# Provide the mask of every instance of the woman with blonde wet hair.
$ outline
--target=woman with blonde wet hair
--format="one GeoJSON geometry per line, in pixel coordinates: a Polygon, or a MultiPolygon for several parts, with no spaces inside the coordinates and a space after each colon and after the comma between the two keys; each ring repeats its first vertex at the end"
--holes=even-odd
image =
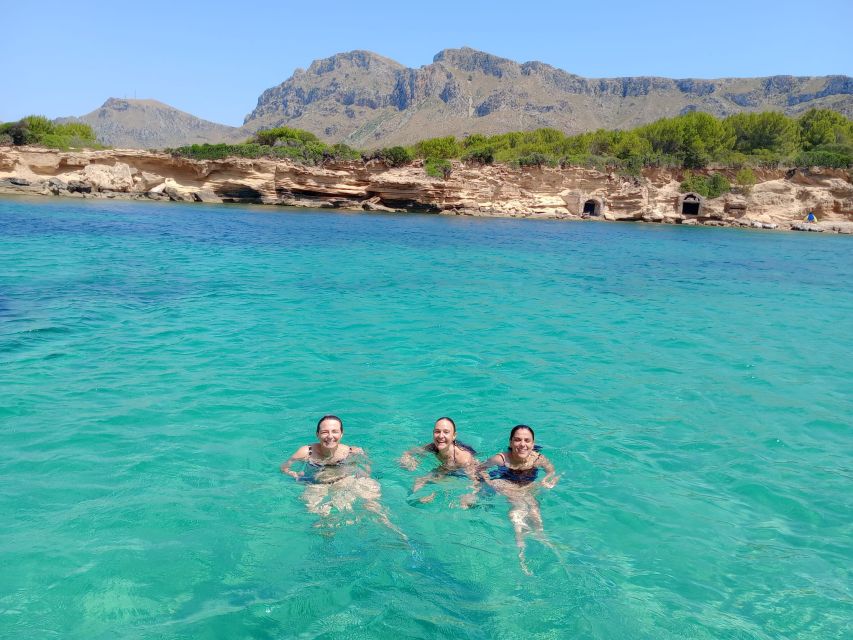
{"type": "Polygon", "coordinates": [[[553,545],[545,538],[539,503],[534,491],[538,487],[550,489],[556,485],[558,477],[551,462],[538,450],[533,429],[526,425],[521,424],[514,426],[510,433],[509,447],[488,459],[480,468],[480,478],[497,492],[505,496],[510,504],[509,518],[514,529],[520,564],[523,571],[529,574],[525,556],[525,533],[532,532],[545,544],[553,549],[553,545]],[[541,469],[546,473],[541,480],[537,479],[541,469]],[[497,469],[489,472],[493,466],[497,469]]]}
{"type": "MultiPolygon", "coordinates": [[[[471,491],[460,499],[461,508],[467,508],[475,501],[479,486],[475,456],[476,452],[473,448],[457,440],[455,423],[450,417],[440,417],[434,424],[432,442],[410,449],[403,454],[398,462],[408,470],[416,470],[424,456],[433,455],[440,463],[438,467],[428,474],[415,480],[412,491],[416,492],[428,483],[434,483],[450,476],[464,476],[471,480],[471,491]]],[[[437,493],[433,492],[419,499],[421,503],[431,502],[437,493]]]]}
{"type": "Polygon", "coordinates": [[[318,421],[316,431],[317,442],[302,446],[280,466],[281,471],[298,481],[307,483],[302,498],[310,512],[323,516],[329,516],[333,509],[343,512],[352,510],[356,499],[362,499],[365,508],[376,514],[381,522],[406,539],[405,535],[391,522],[380,502],[381,492],[379,483],[370,476],[370,465],[366,453],[362,448],[341,443],[344,431],[342,420],[334,415],[325,415],[318,421]],[[294,463],[303,463],[303,471],[293,471],[294,463]]]}

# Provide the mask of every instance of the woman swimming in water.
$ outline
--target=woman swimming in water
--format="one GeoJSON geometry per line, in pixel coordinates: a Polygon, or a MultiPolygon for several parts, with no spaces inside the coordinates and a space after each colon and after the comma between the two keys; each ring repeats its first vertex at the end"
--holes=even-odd
{"type": "Polygon", "coordinates": [[[510,503],[509,519],[513,525],[521,568],[527,575],[531,573],[526,564],[524,534],[531,530],[543,543],[554,549],[545,537],[539,504],[534,492],[537,485],[550,489],[556,485],[558,477],[551,462],[540,453],[534,442],[535,436],[532,428],[526,425],[517,425],[511,430],[508,449],[489,458],[480,468],[480,474],[483,481],[497,492],[505,496],[510,503]],[[545,476],[537,483],[540,468],[545,470],[545,476]],[[490,467],[497,468],[489,474],[490,467]]]}
{"type": "Polygon", "coordinates": [[[339,511],[352,511],[354,502],[360,497],[364,502],[364,507],[377,515],[381,522],[406,539],[405,535],[391,522],[380,503],[381,492],[379,483],[370,476],[370,466],[365,451],[359,447],[341,444],[344,429],[341,419],[332,414],[321,417],[316,430],[318,442],[300,447],[291,457],[280,466],[281,471],[298,481],[307,483],[302,498],[310,512],[323,516],[329,516],[333,508],[339,511]],[[296,472],[290,467],[297,462],[304,462],[304,471],[296,472]]]}
{"type": "MultiPolygon", "coordinates": [[[[460,502],[462,508],[467,508],[475,501],[479,486],[475,456],[476,452],[473,448],[456,440],[456,425],[450,417],[442,417],[435,422],[432,442],[406,451],[400,458],[400,465],[409,470],[415,470],[421,462],[419,458],[433,453],[441,464],[429,474],[416,479],[413,486],[413,492],[416,492],[425,485],[452,475],[468,477],[471,481],[471,492],[461,497],[460,502]]],[[[435,491],[419,500],[424,503],[431,502],[435,497],[435,491]]]]}

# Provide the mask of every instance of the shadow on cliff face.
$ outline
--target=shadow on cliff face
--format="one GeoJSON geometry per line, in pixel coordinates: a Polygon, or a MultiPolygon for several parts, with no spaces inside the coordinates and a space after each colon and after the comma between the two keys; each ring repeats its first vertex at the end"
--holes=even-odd
{"type": "Polygon", "coordinates": [[[259,191],[249,186],[237,183],[226,183],[215,190],[216,195],[221,198],[223,202],[238,203],[262,204],[262,198],[263,194],[259,191]]]}

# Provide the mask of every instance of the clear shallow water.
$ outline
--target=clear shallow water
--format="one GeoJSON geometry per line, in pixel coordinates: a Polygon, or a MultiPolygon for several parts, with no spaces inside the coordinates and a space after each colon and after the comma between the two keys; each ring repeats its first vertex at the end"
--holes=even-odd
{"type": "Polygon", "coordinates": [[[851,382],[853,378],[853,246],[849,238],[696,228],[283,211],[267,208],[0,199],[0,637],[116,638],[834,638],[849,637],[853,615],[853,454],[851,382]],[[487,456],[501,448],[512,424],[527,422],[563,476],[557,488],[540,496],[546,531],[561,557],[534,540],[527,547],[533,578],[520,573],[504,499],[485,495],[472,511],[445,508],[465,490],[465,482],[442,485],[436,503],[415,506],[408,493],[415,475],[395,465],[402,450],[428,440],[434,417],[453,415],[463,438],[487,456]],[[324,532],[299,501],[301,488],[276,469],[297,446],[312,441],[315,419],[329,411],[344,417],[347,441],[368,449],[392,519],[412,538],[414,551],[361,511],[357,522],[324,532]]]}

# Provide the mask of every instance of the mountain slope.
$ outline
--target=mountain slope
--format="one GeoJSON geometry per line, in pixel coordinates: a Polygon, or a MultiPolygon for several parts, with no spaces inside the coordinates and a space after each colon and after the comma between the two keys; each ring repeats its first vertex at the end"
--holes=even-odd
{"type": "Polygon", "coordinates": [[[110,98],[98,109],[78,118],[60,118],[60,122],[82,122],[91,125],[101,143],[120,148],[164,148],[196,143],[210,143],[243,141],[249,135],[241,129],[206,121],[155,100],[110,98]]]}

